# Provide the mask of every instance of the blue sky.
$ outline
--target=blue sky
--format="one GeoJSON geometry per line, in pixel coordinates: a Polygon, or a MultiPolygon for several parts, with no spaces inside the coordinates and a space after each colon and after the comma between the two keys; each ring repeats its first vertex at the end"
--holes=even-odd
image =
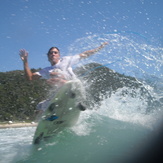
{"type": "MultiPolygon", "coordinates": [[[[135,33],[135,37],[139,36],[143,37],[151,43],[156,45],[162,47],[163,43],[163,12],[162,8],[163,4],[163,0],[1,0],[0,11],[0,18],[1,22],[0,29],[1,29],[0,36],[0,72],[23,69],[21,60],[18,55],[19,49],[23,48],[29,51],[29,63],[31,68],[41,68],[49,66],[46,56],[48,49],[53,46],[57,46],[61,51],[62,55],[67,55],[69,48],[76,40],[96,34],[100,35],[105,34],[109,34],[117,32],[125,31],[129,33],[135,33]]],[[[90,49],[94,48],[92,45],[90,49]]]]}

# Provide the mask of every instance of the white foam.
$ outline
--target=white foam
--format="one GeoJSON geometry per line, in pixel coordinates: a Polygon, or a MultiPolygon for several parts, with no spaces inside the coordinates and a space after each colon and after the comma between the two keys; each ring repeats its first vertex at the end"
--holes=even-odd
{"type": "Polygon", "coordinates": [[[125,88],[121,88],[114,94],[109,98],[105,98],[101,103],[101,105],[97,113],[104,116],[118,120],[122,121],[129,122],[142,125],[145,127],[147,127],[152,129],[156,124],[161,118],[163,114],[162,110],[154,110],[150,112],[147,112],[148,104],[145,98],[144,99],[140,98],[141,96],[138,91],[137,89],[137,97],[126,96],[122,96],[121,93],[125,88]]]}
{"type": "Polygon", "coordinates": [[[87,110],[83,112],[81,112],[81,114],[77,123],[75,126],[71,128],[73,132],[76,132],[74,133],[80,136],[84,136],[89,135],[92,131],[93,133],[92,127],[94,124],[92,120],[92,115],[93,117],[94,111],[92,110],[87,110]]]}

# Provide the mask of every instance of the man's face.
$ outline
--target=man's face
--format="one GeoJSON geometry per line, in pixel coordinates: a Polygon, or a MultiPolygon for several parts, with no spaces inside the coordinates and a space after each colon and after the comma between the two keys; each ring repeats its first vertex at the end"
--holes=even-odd
{"type": "Polygon", "coordinates": [[[51,50],[48,55],[48,60],[50,61],[51,65],[56,65],[54,64],[58,63],[59,59],[60,59],[60,55],[59,51],[55,48],[51,49],[51,50]]]}

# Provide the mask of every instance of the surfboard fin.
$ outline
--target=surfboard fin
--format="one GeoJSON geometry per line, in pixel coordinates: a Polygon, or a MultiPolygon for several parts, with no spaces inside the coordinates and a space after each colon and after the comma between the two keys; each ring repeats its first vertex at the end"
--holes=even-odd
{"type": "Polygon", "coordinates": [[[50,104],[50,106],[48,108],[48,110],[52,112],[55,108],[56,104],[55,106],[55,103],[54,103],[50,104]]]}
{"type": "Polygon", "coordinates": [[[86,110],[86,107],[81,103],[79,103],[78,106],[79,110],[84,111],[86,110]]]}
{"type": "Polygon", "coordinates": [[[34,144],[39,144],[44,134],[44,132],[43,132],[34,140],[34,144]]]}
{"type": "Polygon", "coordinates": [[[71,90],[69,94],[70,98],[75,98],[76,96],[77,95],[73,92],[71,90]]]}

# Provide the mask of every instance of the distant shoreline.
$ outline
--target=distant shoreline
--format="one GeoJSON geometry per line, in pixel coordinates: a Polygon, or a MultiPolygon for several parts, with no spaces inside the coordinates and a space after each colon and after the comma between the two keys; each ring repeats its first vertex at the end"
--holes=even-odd
{"type": "Polygon", "coordinates": [[[0,124],[0,129],[11,128],[15,128],[28,127],[36,127],[37,125],[38,124],[33,122],[29,123],[23,122],[25,123],[21,122],[20,123],[18,122],[14,123],[3,123],[5,124],[1,123],[0,124]]]}

